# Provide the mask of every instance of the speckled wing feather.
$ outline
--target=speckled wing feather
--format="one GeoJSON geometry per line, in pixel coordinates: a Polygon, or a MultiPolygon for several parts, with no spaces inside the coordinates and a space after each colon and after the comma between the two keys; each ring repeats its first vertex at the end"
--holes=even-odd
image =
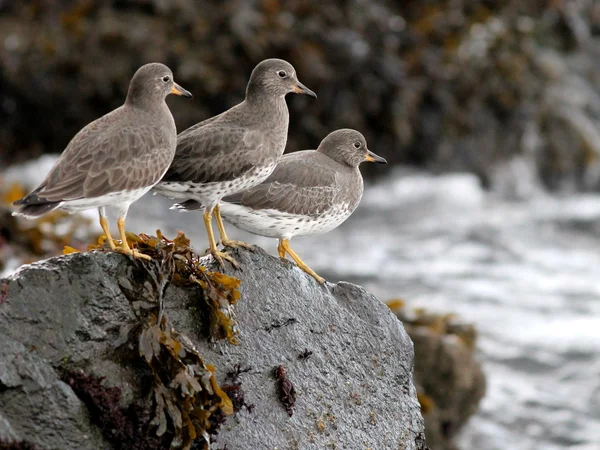
{"type": "Polygon", "coordinates": [[[173,155],[168,135],[152,124],[139,125],[140,121],[125,120],[123,126],[115,127],[114,123],[126,112],[122,109],[117,110],[93,122],[80,131],[72,140],[40,187],[24,199],[23,203],[52,202],[98,197],[112,192],[142,188],[155,184],[168,166],[173,155]],[[138,125],[126,125],[130,122],[138,125]]]}
{"type": "Polygon", "coordinates": [[[175,158],[163,180],[169,182],[186,181],[184,182],[203,183],[220,182],[232,180],[249,171],[260,161],[260,154],[265,144],[265,137],[261,132],[231,124],[216,121],[197,127],[193,127],[181,133],[178,137],[177,149],[175,158]]]}
{"type": "Polygon", "coordinates": [[[340,190],[336,172],[335,162],[329,158],[315,151],[310,150],[285,155],[280,161],[277,167],[270,177],[261,184],[240,194],[225,198],[224,201],[238,203],[253,209],[272,209],[293,214],[309,215],[309,216],[322,214],[332,208],[334,201],[340,190]]]}

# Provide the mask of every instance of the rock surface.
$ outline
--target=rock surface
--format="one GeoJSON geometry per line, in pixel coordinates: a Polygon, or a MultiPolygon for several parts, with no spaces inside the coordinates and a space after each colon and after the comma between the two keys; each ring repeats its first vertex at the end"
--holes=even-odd
{"type": "MultiPolygon", "coordinates": [[[[197,315],[198,301],[202,301],[202,289],[168,285],[164,294],[165,312],[172,326],[192,340],[205,361],[215,366],[218,383],[225,389],[228,377],[233,384],[228,391],[238,408],[213,438],[212,448],[233,450],[253,448],[308,449],[336,448],[425,450],[423,420],[412,379],[413,346],[403,327],[386,306],[358,286],[342,283],[321,286],[291,263],[274,258],[258,249],[235,254],[244,269],[229,274],[241,278],[241,298],[236,307],[236,320],[240,330],[239,345],[209,343],[202,331],[202,318],[197,315]],[[282,365],[295,389],[296,400],[289,417],[281,400],[273,370],[282,365]]],[[[141,265],[120,254],[93,252],[72,254],[25,266],[4,281],[0,305],[0,442],[28,442],[42,449],[117,449],[106,426],[102,427],[87,403],[60,379],[65,367],[75,367],[87,376],[103,377],[102,385],[107,389],[118,388],[123,410],[140,403],[140,385],[146,376],[135,361],[130,361],[115,345],[124,328],[136,322],[132,307],[123,290],[123,276],[134,286],[146,286],[141,265]]],[[[152,435],[154,429],[140,431],[152,435]]]]}

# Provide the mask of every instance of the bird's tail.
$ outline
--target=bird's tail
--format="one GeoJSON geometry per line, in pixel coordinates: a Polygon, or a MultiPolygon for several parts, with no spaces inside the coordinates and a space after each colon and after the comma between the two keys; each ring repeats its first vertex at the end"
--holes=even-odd
{"type": "Polygon", "coordinates": [[[37,218],[55,209],[59,206],[60,202],[53,202],[39,203],[27,204],[19,203],[23,200],[13,203],[19,206],[12,214],[15,216],[21,216],[32,219],[37,218]]]}
{"type": "Polygon", "coordinates": [[[195,200],[189,200],[179,203],[175,203],[170,209],[174,210],[185,211],[195,211],[204,209],[204,205],[203,205],[199,202],[195,200]]]}

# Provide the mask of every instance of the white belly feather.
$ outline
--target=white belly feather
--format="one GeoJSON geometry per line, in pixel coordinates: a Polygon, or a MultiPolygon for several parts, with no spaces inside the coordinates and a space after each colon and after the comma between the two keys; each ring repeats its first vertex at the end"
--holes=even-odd
{"type": "Polygon", "coordinates": [[[342,205],[322,215],[313,217],[287,213],[274,210],[255,210],[236,204],[222,202],[220,205],[222,217],[228,222],[245,231],[262,236],[280,239],[290,239],[295,236],[301,236],[323,234],[335,229],[349,217],[352,212],[347,205],[342,205]]]}
{"type": "Polygon", "coordinates": [[[244,191],[258,185],[268,178],[275,168],[275,164],[259,168],[247,173],[236,179],[228,181],[204,183],[182,182],[176,182],[166,181],[160,182],[154,187],[154,191],[166,197],[177,200],[183,201],[192,199],[200,202],[202,205],[212,207],[224,197],[244,191]]]}

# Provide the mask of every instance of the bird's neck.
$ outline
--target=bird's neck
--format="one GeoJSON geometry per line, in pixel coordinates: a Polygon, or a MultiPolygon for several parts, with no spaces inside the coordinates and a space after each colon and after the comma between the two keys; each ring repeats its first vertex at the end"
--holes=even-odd
{"type": "Polygon", "coordinates": [[[343,190],[347,192],[352,193],[352,200],[349,205],[349,209],[353,212],[360,202],[363,193],[364,185],[363,179],[358,167],[352,167],[346,166],[350,172],[350,176],[346,177],[346,185],[343,190]]]}
{"type": "Polygon", "coordinates": [[[124,103],[127,106],[137,114],[147,118],[144,120],[148,120],[159,123],[167,129],[172,130],[176,133],[176,125],[172,114],[168,106],[165,101],[156,101],[151,102],[146,101],[144,102],[137,101],[124,103]]]}
{"type": "Polygon", "coordinates": [[[125,104],[136,109],[144,111],[150,114],[157,113],[164,113],[165,108],[168,112],[168,107],[164,99],[157,99],[152,97],[138,96],[129,92],[126,99],[125,104]]]}
{"type": "Polygon", "coordinates": [[[289,116],[288,108],[284,96],[254,95],[247,95],[244,103],[247,109],[255,119],[265,122],[287,123],[289,116]]]}

